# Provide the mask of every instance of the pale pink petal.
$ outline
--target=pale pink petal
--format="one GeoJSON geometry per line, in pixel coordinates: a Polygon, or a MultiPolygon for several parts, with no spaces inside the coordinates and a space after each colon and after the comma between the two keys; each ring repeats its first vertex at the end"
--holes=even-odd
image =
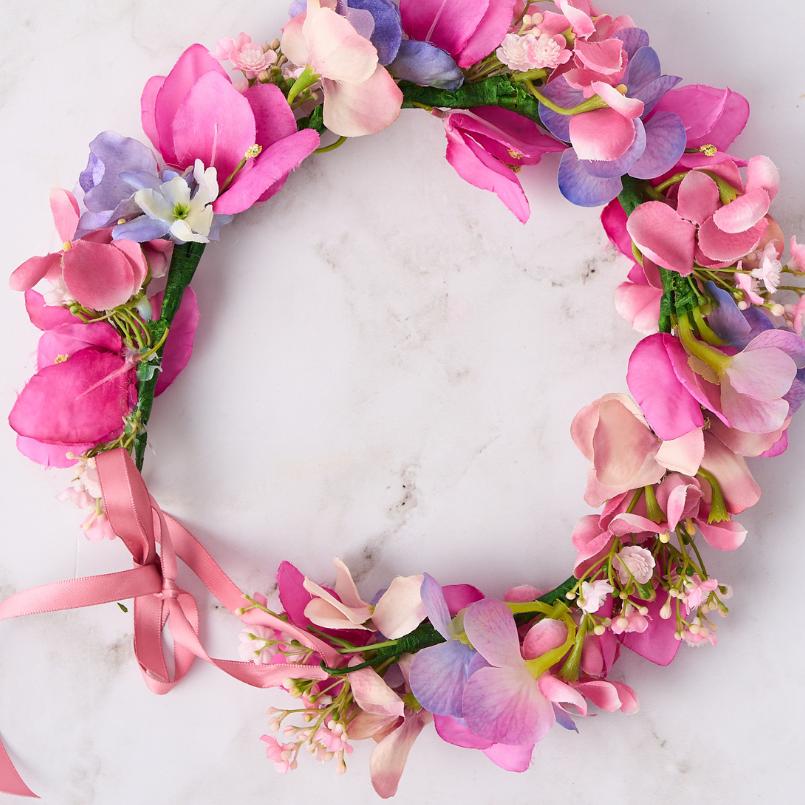
{"type": "Polygon", "coordinates": [[[611,682],[604,680],[596,680],[592,681],[576,683],[575,687],[582,695],[597,707],[607,712],[615,712],[621,709],[622,705],[617,688],[611,682]]]}
{"type": "Polygon", "coordinates": [[[113,246],[81,240],[63,254],[63,278],[69,292],[73,298],[86,307],[95,310],[107,310],[123,304],[128,301],[136,290],[134,286],[135,270],[129,258],[119,249],[113,246]]]}
{"type": "Polygon", "coordinates": [[[389,716],[403,716],[404,706],[402,699],[395,693],[377,672],[370,668],[364,668],[349,673],[350,688],[356,703],[363,711],[371,714],[389,716]]]}
{"type": "Polygon", "coordinates": [[[34,287],[52,271],[58,268],[61,262],[62,253],[52,253],[42,257],[31,257],[15,269],[10,278],[10,286],[13,291],[26,291],[34,287]]]}
{"type": "Polygon", "coordinates": [[[587,705],[583,696],[569,685],[550,674],[545,674],[538,680],[538,685],[541,692],[548,700],[558,705],[569,712],[583,716],[587,715],[587,705]]]}
{"type": "Polygon", "coordinates": [[[324,124],[331,131],[339,136],[354,137],[377,133],[392,124],[399,116],[403,99],[402,92],[386,69],[382,66],[378,65],[374,73],[365,82],[358,84],[341,83],[325,79],[323,82],[324,100],[324,124]]]}
{"type": "Polygon", "coordinates": [[[592,71],[605,75],[613,75],[621,72],[624,65],[624,49],[622,40],[612,38],[594,42],[587,42],[582,40],[575,42],[574,54],[584,67],[592,71]]]}
{"type": "Polygon", "coordinates": [[[611,520],[608,531],[615,536],[621,536],[635,534],[640,534],[645,532],[652,533],[656,533],[660,530],[661,526],[646,517],[632,513],[620,513],[611,520]]]}
{"type": "MultiPolygon", "coordinates": [[[[151,138],[153,143],[157,143],[161,153],[166,162],[173,165],[178,164],[173,143],[173,121],[179,107],[198,80],[207,73],[213,72],[230,81],[222,65],[203,45],[195,44],[186,49],[163,82],[154,102],[154,127],[157,139],[151,138]]],[[[144,120],[144,128],[148,129],[144,120]]]]}
{"type": "Polygon", "coordinates": [[[779,170],[773,161],[766,156],[759,155],[749,159],[747,166],[747,177],[745,189],[748,193],[758,189],[765,190],[773,201],[780,188],[780,175],[779,170]]]}
{"type": "Polygon", "coordinates": [[[712,548],[723,551],[733,551],[742,546],[746,539],[747,533],[740,523],[732,520],[715,524],[709,524],[703,520],[698,520],[697,525],[705,540],[712,548]]]}
{"type": "Polygon", "coordinates": [[[569,129],[571,142],[579,159],[586,160],[612,161],[624,155],[635,140],[636,131],[634,122],[613,109],[600,109],[571,117],[569,129]]]}
{"type": "Polygon", "coordinates": [[[378,741],[389,734],[401,723],[400,718],[372,714],[360,710],[349,722],[349,739],[354,740],[362,740],[373,738],[378,741]]]}
{"type": "Polygon", "coordinates": [[[622,317],[639,333],[649,335],[657,332],[660,313],[660,304],[662,296],[662,291],[648,285],[639,285],[629,281],[618,286],[615,293],[615,307],[618,314],[622,317]]]}
{"type": "Polygon", "coordinates": [[[307,14],[303,12],[289,20],[284,26],[281,41],[281,51],[293,64],[302,67],[306,66],[309,62],[309,49],[303,31],[303,27],[307,14]]]}
{"type": "Polygon", "coordinates": [[[408,755],[417,737],[431,718],[430,714],[420,710],[420,712],[406,717],[401,726],[382,740],[374,749],[370,762],[370,772],[373,787],[379,796],[385,799],[395,796],[408,755]]]}
{"type": "Polygon", "coordinates": [[[586,38],[595,32],[595,24],[589,15],[567,0],[558,0],[558,5],[562,13],[570,23],[576,36],[582,38],[586,38]]]}
{"type": "Polygon", "coordinates": [[[133,269],[132,294],[139,291],[148,274],[148,265],[141,244],[130,240],[115,240],[110,244],[125,254],[131,263],[133,269]]]}
{"type": "Polygon", "coordinates": [[[314,596],[304,609],[304,616],[317,626],[335,630],[353,629],[365,631],[373,631],[362,624],[371,617],[371,610],[367,607],[363,609],[347,607],[331,597],[329,593],[306,580],[305,588],[314,596]]]}
{"type": "Polygon", "coordinates": [[[366,602],[361,597],[347,565],[340,558],[336,558],[332,561],[336,569],[336,579],[334,587],[337,594],[341,602],[348,606],[357,607],[362,607],[367,606],[366,602]]]}
{"type": "MultiPolygon", "coordinates": [[[[620,92],[611,85],[601,81],[593,81],[590,86],[597,96],[606,102],[609,107],[627,120],[633,120],[640,117],[643,113],[645,108],[644,102],[636,98],[630,98],[620,92]]],[[[610,123],[604,123],[599,136],[612,136],[613,130],[610,123]]],[[[571,140],[573,127],[571,117],[571,140]]]]}
{"type": "Polygon", "coordinates": [[[425,607],[421,597],[422,575],[404,577],[396,577],[391,583],[376,605],[372,616],[372,620],[376,628],[388,639],[397,639],[412,632],[426,617],[425,607]]]}
{"type": "Polygon", "coordinates": [[[790,246],[792,258],[792,265],[800,271],[805,271],[805,244],[799,244],[796,237],[792,235],[790,246]]]}
{"type": "Polygon", "coordinates": [[[731,428],[718,420],[713,420],[710,425],[710,431],[729,449],[738,455],[745,457],[756,457],[762,455],[776,444],[782,435],[785,426],[768,433],[750,433],[731,428]]]}
{"type": "MultiPolygon", "coordinates": [[[[511,610],[503,603],[490,599],[476,602],[466,610],[464,617],[464,629],[471,644],[491,665],[500,666],[523,667],[524,663],[520,650],[520,644],[516,626],[511,610]]],[[[516,740],[510,742],[517,743],[520,741],[516,740]]]]}
{"type": "Polygon", "coordinates": [[[193,165],[196,159],[200,159],[206,168],[212,166],[217,169],[219,184],[223,184],[244,157],[247,150],[256,143],[255,118],[248,100],[234,88],[229,78],[213,72],[200,76],[176,110],[171,129],[177,165],[184,167],[193,165]]]}
{"type": "Polygon", "coordinates": [[[712,178],[702,171],[690,171],[679,185],[677,201],[677,211],[680,216],[690,221],[700,225],[714,214],[719,207],[720,197],[717,184],[712,178]]]}
{"type": "Polygon", "coordinates": [[[765,433],[780,428],[789,416],[790,408],[788,402],[782,399],[766,400],[760,400],[737,391],[728,380],[724,378],[721,385],[721,408],[724,415],[731,425],[746,432],[765,433]]]}
{"type": "Polygon", "coordinates": [[[679,472],[686,475],[694,476],[702,464],[703,457],[705,450],[705,441],[702,429],[697,429],[680,438],[662,443],[656,455],[656,460],[661,466],[670,471],[679,472]]]}
{"type": "Polygon", "coordinates": [[[623,683],[613,681],[611,683],[617,690],[621,703],[621,712],[628,715],[637,713],[639,710],[639,703],[636,695],[633,689],[629,686],[623,683]]]}
{"type": "Polygon", "coordinates": [[[60,189],[53,189],[50,194],[50,206],[56,230],[62,243],[69,243],[74,237],[80,215],[78,204],[73,194],[66,190],[60,189]]]}
{"type": "Polygon", "coordinates": [[[702,467],[712,473],[716,478],[721,486],[730,513],[737,514],[755,505],[760,497],[760,488],[749,471],[743,458],[736,455],[722,444],[714,435],[707,433],[705,437],[706,451],[702,463],[702,467]]]}
{"type": "Polygon", "coordinates": [[[531,627],[524,637],[522,647],[522,655],[527,659],[535,659],[564,644],[567,637],[567,626],[561,621],[550,618],[544,618],[531,627]]]}
{"type": "Polygon", "coordinates": [[[320,143],[320,138],[317,132],[310,129],[305,129],[278,141],[262,152],[249,168],[242,171],[229,188],[212,204],[216,214],[229,215],[240,213],[259,201],[265,200],[272,195],[280,188],[291,172],[316,150],[320,143]]]}
{"type": "Polygon", "coordinates": [[[665,203],[657,201],[651,201],[640,205],[633,212],[627,222],[628,232],[640,250],[655,263],[665,268],[676,271],[684,276],[692,273],[694,261],[696,229],[692,223],[680,217],[678,213],[665,203]]]}
{"type": "Polygon", "coordinates": [[[367,81],[375,72],[378,65],[377,51],[370,41],[359,34],[347,19],[328,8],[313,9],[309,8],[302,29],[308,51],[306,63],[312,67],[316,73],[326,79],[353,84],[359,84],[367,81]]]}
{"type": "Polygon", "coordinates": [[[589,515],[581,518],[572,534],[572,541],[577,553],[574,572],[578,573],[583,563],[587,560],[597,556],[609,548],[613,537],[606,529],[601,527],[598,515],[589,515]]]}
{"type": "Polygon", "coordinates": [[[731,386],[740,393],[761,401],[772,401],[783,397],[789,390],[797,373],[797,363],[785,352],[775,347],[757,347],[747,349],[735,356],[726,371],[731,386]]]}
{"type": "Polygon", "coordinates": [[[465,721],[473,732],[496,743],[523,744],[537,741],[545,736],[555,722],[555,716],[552,705],[540,692],[536,682],[524,666],[519,668],[503,668],[485,667],[475,672],[466,683],[463,702],[465,721]]]}

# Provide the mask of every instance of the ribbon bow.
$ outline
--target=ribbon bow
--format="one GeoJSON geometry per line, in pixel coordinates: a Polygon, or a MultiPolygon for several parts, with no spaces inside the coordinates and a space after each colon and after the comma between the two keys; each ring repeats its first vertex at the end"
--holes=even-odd
{"type": "MultiPolygon", "coordinates": [[[[276,687],[289,678],[320,680],[328,676],[317,664],[282,663],[259,665],[254,663],[213,658],[205,651],[199,636],[199,613],[195,598],[177,584],[178,559],[182,560],[224,606],[250,624],[269,626],[305,646],[330,665],[338,665],[343,659],[333,648],[308,633],[268,613],[254,609],[241,616],[244,595],[187,528],[159,508],[127,451],[119,449],[98,455],[96,462],[107,516],[114,531],[131,554],[135,566],[129,570],[63,581],[19,592],[0,603],[0,620],[28,615],[55,612],[134,598],[134,652],[149,689],[158,694],[167,693],[186,675],[196,658],[206,661],[241,682],[260,688],[276,687]],[[173,646],[173,673],[169,669],[162,633],[169,622],[173,646]]],[[[0,792],[37,797],[21,777],[0,740],[0,792]]]]}

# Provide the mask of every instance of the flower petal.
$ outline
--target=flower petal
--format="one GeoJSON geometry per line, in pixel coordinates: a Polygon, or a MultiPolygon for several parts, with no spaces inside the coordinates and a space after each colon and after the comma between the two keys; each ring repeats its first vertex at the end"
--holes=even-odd
{"type": "MultiPolygon", "coordinates": [[[[200,314],[196,294],[189,286],[184,293],[178,310],[171,325],[164,349],[155,391],[156,396],[163,393],[186,367],[192,355],[196,332],[200,318],[200,314]]],[[[162,293],[150,298],[151,305],[156,317],[161,307],[162,293]]]]}
{"type": "Polygon", "coordinates": [[[376,671],[370,668],[364,668],[349,673],[350,689],[359,708],[365,712],[378,715],[395,716],[403,716],[404,706],[402,699],[396,694],[376,671]]]}
{"type": "Polygon", "coordinates": [[[537,658],[562,645],[567,638],[567,626],[561,621],[551,618],[543,618],[530,628],[523,639],[522,654],[527,659],[537,658]]]}
{"type": "MultiPolygon", "coordinates": [[[[478,28],[489,8],[489,0],[399,0],[403,28],[410,39],[430,42],[445,50],[453,56],[457,57],[478,28]]],[[[491,46],[489,53],[503,39],[502,33],[499,41],[491,46]]]]}
{"type": "Polygon", "coordinates": [[[636,138],[636,128],[634,122],[613,109],[601,109],[573,116],[569,128],[570,140],[579,159],[586,160],[614,160],[625,154],[636,138]]]}
{"type": "Polygon", "coordinates": [[[638,206],[629,217],[627,224],[627,230],[639,249],[658,265],[686,276],[692,272],[694,263],[696,230],[693,224],[680,217],[678,213],[665,203],[657,201],[650,201],[638,206]]]}
{"type": "Polygon", "coordinates": [[[725,232],[716,225],[714,217],[710,217],[700,228],[698,240],[699,247],[706,257],[717,262],[731,262],[745,256],[756,248],[768,226],[767,219],[762,219],[748,230],[734,234],[725,232]]]}
{"type": "Polygon", "coordinates": [[[646,133],[646,145],[644,153],[628,171],[629,175],[639,179],[652,179],[661,176],[673,168],[685,151],[686,143],[686,132],[680,118],[672,113],[659,113],[654,115],[645,123],[646,133]]]}
{"type": "Polygon", "coordinates": [[[598,178],[589,173],[584,166],[585,162],[580,161],[573,149],[569,149],[562,155],[558,176],[559,189],[563,196],[577,206],[592,207],[603,206],[616,198],[623,188],[623,184],[620,177],[608,178],[598,178]]]}
{"type": "Polygon", "coordinates": [[[452,636],[451,623],[451,618],[442,588],[433,577],[426,573],[423,576],[420,593],[427,617],[432,625],[446,640],[452,636]]]}
{"type": "Polygon", "coordinates": [[[63,278],[69,292],[73,298],[86,307],[98,311],[111,309],[127,302],[140,286],[136,283],[135,270],[129,258],[120,250],[112,245],[101,244],[83,240],[78,242],[63,255],[63,278]]]}
{"type": "MultiPolygon", "coordinates": [[[[281,90],[275,84],[267,84],[257,83],[247,89],[244,95],[250,106],[254,117],[256,131],[254,143],[265,149],[277,142],[297,132],[297,125],[294,114],[281,90]]],[[[226,176],[219,176],[222,182],[226,176]]]]}
{"type": "Polygon", "coordinates": [[[376,628],[388,639],[397,639],[412,632],[426,617],[425,607],[420,593],[423,579],[421,575],[404,577],[395,577],[376,605],[372,615],[372,620],[376,628]]]}
{"type": "Polygon", "coordinates": [[[402,92],[386,69],[379,64],[374,73],[364,82],[357,84],[323,80],[324,102],[324,124],[331,131],[339,136],[354,137],[377,133],[392,124],[399,116],[403,99],[402,92]]]}
{"type": "Polygon", "coordinates": [[[74,195],[68,191],[56,188],[50,192],[50,205],[56,230],[62,243],[70,242],[74,238],[79,218],[79,207],[74,195]]]}
{"type": "Polygon", "coordinates": [[[740,234],[749,230],[765,217],[770,208],[771,200],[767,191],[759,188],[748,192],[716,211],[713,216],[713,221],[720,230],[729,234],[740,234]]]}
{"type": "Polygon", "coordinates": [[[719,190],[714,180],[708,175],[701,171],[690,171],[681,182],[679,186],[677,201],[677,211],[679,215],[687,220],[700,225],[714,214],[719,207],[719,190]]]}
{"type": "Polygon", "coordinates": [[[61,263],[62,253],[52,253],[42,257],[31,257],[15,269],[10,278],[10,286],[13,291],[26,291],[31,289],[47,276],[47,274],[58,269],[61,263]]]}
{"type": "MultiPolygon", "coordinates": [[[[472,605],[464,613],[464,629],[471,644],[490,665],[518,667],[523,665],[516,625],[511,611],[504,603],[487,598],[472,605]]],[[[510,741],[517,744],[518,740],[510,741]]]]}
{"type": "Polygon", "coordinates": [[[719,441],[713,434],[707,433],[705,437],[705,453],[701,466],[716,477],[723,491],[728,510],[732,514],[738,514],[756,504],[760,498],[760,488],[751,474],[743,458],[736,455],[719,441]]]}
{"type": "Polygon", "coordinates": [[[682,642],[675,638],[676,622],[674,618],[662,619],[659,614],[661,608],[668,596],[659,593],[654,601],[645,604],[649,611],[649,626],[643,633],[633,632],[622,635],[622,642],[624,646],[653,663],[663,666],[668,665],[674,660],[682,642]]]}
{"type": "Polygon", "coordinates": [[[412,692],[423,707],[434,714],[460,717],[462,713],[462,703],[465,685],[470,673],[470,664],[477,655],[471,648],[455,640],[449,640],[443,643],[420,650],[413,657],[410,669],[409,680],[412,692]]]}
{"type": "Polygon", "coordinates": [[[378,65],[378,52],[371,42],[360,35],[349,21],[332,9],[323,7],[314,10],[308,9],[302,29],[308,48],[307,62],[322,78],[353,84],[359,84],[368,80],[375,72],[378,65]]]}
{"type": "Polygon", "coordinates": [[[741,547],[745,541],[747,534],[746,529],[739,523],[733,520],[710,525],[706,521],[698,520],[696,525],[709,546],[717,550],[726,551],[734,551],[741,547]]]}
{"type": "Polygon", "coordinates": [[[423,86],[427,86],[455,91],[463,84],[464,75],[451,55],[444,50],[430,43],[412,40],[403,40],[394,61],[389,66],[389,71],[396,78],[423,86]]]}
{"type": "Polygon", "coordinates": [[[384,738],[374,749],[370,762],[370,769],[372,784],[377,794],[383,798],[389,798],[395,795],[409,753],[416,739],[431,717],[426,711],[420,711],[419,713],[406,717],[401,726],[384,738]]]}

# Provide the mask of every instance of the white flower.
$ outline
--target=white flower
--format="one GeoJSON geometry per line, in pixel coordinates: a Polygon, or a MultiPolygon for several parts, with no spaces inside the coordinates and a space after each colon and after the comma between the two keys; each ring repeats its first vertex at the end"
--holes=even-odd
{"type": "Polygon", "coordinates": [[[525,72],[535,69],[553,69],[569,60],[571,54],[560,42],[561,38],[548,35],[535,30],[522,35],[510,33],[506,35],[496,53],[498,59],[512,70],[516,72],[525,72]]]}
{"type": "Polygon", "coordinates": [[[762,281],[766,289],[770,293],[774,293],[777,291],[781,281],[781,273],[783,267],[778,255],[777,250],[773,243],[768,243],[762,253],[759,267],[751,271],[751,276],[762,281]]]}
{"type": "Polygon", "coordinates": [[[177,176],[153,189],[147,188],[137,191],[133,199],[149,218],[169,224],[169,234],[179,242],[208,242],[213,220],[212,203],[218,196],[217,170],[213,167],[205,169],[201,160],[196,160],[193,172],[196,188],[194,194],[185,176],[177,176]]]}
{"type": "Polygon", "coordinates": [[[651,580],[655,564],[654,558],[648,550],[639,546],[630,545],[622,548],[616,556],[616,567],[621,583],[625,585],[633,578],[637,583],[644,584],[651,580]]]}
{"type": "Polygon", "coordinates": [[[581,586],[581,593],[578,599],[578,605],[586,613],[595,613],[601,608],[607,596],[613,592],[613,587],[606,581],[602,580],[598,580],[593,582],[583,582],[581,586]]]}

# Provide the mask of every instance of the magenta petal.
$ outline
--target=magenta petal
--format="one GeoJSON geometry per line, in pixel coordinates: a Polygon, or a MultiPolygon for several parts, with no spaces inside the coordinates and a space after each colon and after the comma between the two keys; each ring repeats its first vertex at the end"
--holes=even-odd
{"type": "Polygon", "coordinates": [[[642,410],[652,428],[662,440],[667,441],[681,437],[705,424],[700,405],[684,388],[674,370],[671,353],[675,353],[676,361],[686,361],[686,353],[678,339],[666,333],[657,333],[642,340],[635,348],[630,358],[627,376],[627,383],[632,395],[642,410]]]}
{"type": "MultiPolygon", "coordinates": [[[[180,306],[171,326],[164,350],[155,392],[157,396],[166,390],[187,365],[192,355],[195,336],[200,317],[196,294],[189,286],[184,292],[180,306]]],[[[155,311],[161,310],[162,294],[151,298],[151,303],[155,311]]]]}
{"type": "Polygon", "coordinates": [[[93,348],[88,348],[74,354],[68,361],[44,368],[31,379],[20,394],[9,418],[10,425],[18,434],[42,441],[64,443],[94,443],[122,430],[124,417],[130,410],[131,394],[134,371],[123,371],[125,364],[123,357],[93,348]]]}
{"type": "Polygon", "coordinates": [[[228,190],[212,205],[217,214],[228,215],[242,212],[250,207],[275,186],[284,181],[291,172],[295,169],[319,146],[320,138],[316,131],[305,129],[275,143],[263,151],[259,157],[255,160],[251,169],[239,175],[228,190]]]}
{"type": "Polygon", "coordinates": [[[634,121],[623,116],[613,109],[600,109],[571,117],[569,130],[571,142],[579,159],[609,161],[617,159],[625,154],[636,139],[636,129],[634,121]]]}
{"type": "Polygon", "coordinates": [[[623,645],[644,658],[658,665],[667,666],[673,661],[679,649],[681,642],[675,638],[676,622],[674,618],[662,619],[658,614],[667,597],[661,593],[654,601],[647,603],[649,623],[648,627],[643,633],[625,633],[622,640],[623,645]]]}
{"type": "Polygon", "coordinates": [[[177,163],[181,168],[191,165],[199,158],[206,167],[215,166],[221,184],[232,174],[251,146],[256,142],[255,118],[248,100],[236,90],[228,78],[217,73],[211,72],[198,79],[177,109],[171,129],[177,163]]]}
{"type": "Polygon", "coordinates": [[[525,667],[516,668],[501,668],[485,667],[475,672],[465,686],[463,705],[464,718],[473,732],[496,743],[521,744],[539,741],[556,721],[552,705],[539,691],[537,684],[525,667]]]}
{"type": "Polygon", "coordinates": [[[701,227],[699,231],[699,247],[706,257],[717,262],[731,262],[745,256],[756,248],[768,226],[765,218],[746,231],[734,234],[726,233],[717,226],[712,216],[701,227]]]}
{"type": "Polygon", "coordinates": [[[277,571],[277,581],[279,596],[284,610],[293,624],[301,628],[307,628],[312,624],[303,612],[312,598],[311,594],[305,590],[303,584],[306,577],[291,563],[283,560],[277,571]]]}
{"type": "Polygon", "coordinates": [[[123,304],[128,301],[134,292],[135,270],[127,256],[114,246],[82,240],[78,242],[63,255],[63,277],[68,290],[77,301],[88,308],[96,310],[107,310],[123,304]]]}
{"type": "MultiPolygon", "coordinates": [[[[480,23],[467,41],[457,59],[458,66],[465,69],[478,62],[492,52],[500,44],[511,25],[517,0],[489,0],[488,7],[480,23]]],[[[471,4],[465,0],[464,5],[465,9],[471,4]]]]}
{"type": "MultiPolygon", "coordinates": [[[[400,9],[403,29],[410,39],[430,42],[457,57],[478,28],[489,8],[489,0],[400,0],[400,9]]],[[[500,39],[492,48],[499,44],[500,39]]]]}
{"type": "Polygon", "coordinates": [[[604,208],[601,214],[602,225],[610,241],[623,255],[633,259],[632,242],[626,229],[627,217],[625,212],[619,201],[615,199],[604,208]]]}
{"type": "Polygon", "coordinates": [[[25,291],[32,288],[43,279],[52,270],[59,266],[61,259],[61,253],[52,253],[42,257],[31,257],[15,269],[10,278],[10,286],[13,291],[25,291]]]}
{"type": "Polygon", "coordinates": [[[455,717],[435,715],[434,720],[434,728],[441,739],[450,744],[464,748],[477,749],[485,749],[492,745],[491,741],[476,734],[470,730],[465,721],[455,717]]]}
{"type": "Polygon", "coordinates": [[[450,614],[454,616],[460,611],[472,604],[484,598],[483,593],[477,588],[472,585],[466,584],[457,584],[453,585],[445,585],[442,589],[450,614]]]}
{"type": "Polygon", "coordinates": [[[87,325],[71,316],[72,321],[44,332],[39,341],[37,361],[39,369],[62,362],[77,352],[88,347],[93,347],[113,353],[120,353],[123,347],[121,337],[113,327],[105,322],[92,322],[87,325]]]}
{"type": "Polygon", "coordinates": [[[34,290],[30,289],[25,292],[25,306],[30,320],[39,330],[50,330],[65,324],[72,324],[78,321],[66,307],[46,305],[43,296],[34,290]]]}
{"type": "Polygon", "coordinates": [[[76,459],[68,457],[68,453],[72,456],[79,456],[94,447],[94,443],[78,444],[63,444],[42,442],[26,437],[18,436],[16,442],[19,452],[28,458],[46,467],[59,468],[71,467],[76,463],[76,459]]]}
{"type": "Polygon", "coordinates": [[[640,205],[632,213],[627,222],[627,230],[639,249],[655,263],[667,269],[676,271],[684,276],[692,272],[694,263],[696,230],[693,224],[681,218],[678,213],[665,203],[657,201],[651,201],[640,205]]]}
{"type": "MultiPolygon", "coordinates": [[[[180,57],[164,81],[156,96],[154,103],[154,129],[158,140],[151,137],[153,143],[158,143],[161,154],[167,163],[177,165],[177,158],[173,140],[173,121],[178,109],[198,80],[207,73],[217,73],[231,84],[225,71],[218,60],[213,57],[203,45],[195,44],[187,48],[180,57]]],[[[149,83],[145,89],[150,94],[156,88],[149,83]]],[[[143,124],[148,134],[147,122],[144,118],[143,124]]]]}
{"type": "Polygon", "coordinates": [[[254,117],[256,128],[256,134],[255,143],[266,148],[278,141],[293,134],[297,131],[297,125],[294,114],[281,90],[275,84],[264,84],[258,83],[248,89],[244,95],[251,107],[254,117]]]}

